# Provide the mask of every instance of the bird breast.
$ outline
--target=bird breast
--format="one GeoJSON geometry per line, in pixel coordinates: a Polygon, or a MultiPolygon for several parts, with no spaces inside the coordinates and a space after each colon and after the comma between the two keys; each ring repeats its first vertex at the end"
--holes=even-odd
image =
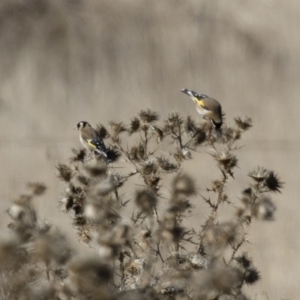
{"type": "Polygon", "coordinates": [[[91,150],[89,146],[85,140],[83,139],[81,135],[80,136],[80,141],[84,147],[88,150],[91,150]]]}
{"type": "Polygon", "coordinates": [[[202,116],[204,116],[208,114],[209,112],[209,111],[203,108],[197,104],[196,107],[198,113],[202,116]]]}

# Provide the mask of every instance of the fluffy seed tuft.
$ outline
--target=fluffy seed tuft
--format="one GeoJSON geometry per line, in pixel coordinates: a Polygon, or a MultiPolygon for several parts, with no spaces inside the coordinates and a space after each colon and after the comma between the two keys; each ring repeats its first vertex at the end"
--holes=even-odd
{"type": "Polygon", "coordinates": [[[248,117],[241,118],[239,117],[234,119],[237,126],[237,127],[243,131],[245,131],[252,127],[252,119],[248,117]]]}
{"type": "Polygon", "coordinates": [[[56,167],[58,171],[58,177],[62,180],[69,183],[73,176],[73,172],[71,168],[68,166],[64,164],[58,164],[58,166],[56,167]]]}
{"type": "Polygon", "coordinates": [[[140,111],[139,116],[141,120],[145,123],[151,124],[152,123],[156,122],[159,118],[157,113],[149,109],[145,110],[140,111]]]}

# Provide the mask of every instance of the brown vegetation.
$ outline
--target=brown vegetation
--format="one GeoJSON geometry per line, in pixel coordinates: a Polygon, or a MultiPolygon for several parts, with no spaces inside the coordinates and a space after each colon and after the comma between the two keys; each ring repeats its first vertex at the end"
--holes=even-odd
{"type": "Polygon", "coordinates": [[[139,113],[129,124],[110,122],[108,131],[102,124],[98,126],[99,135],[111,141],[109,151],[110,165],[100,154],[74,149],[70,162],[57,165],[59,179],[67,186],[60,202],[61,209],[71,218],[79,239],[94,251],[83,258],[78,257],[64,236],[49,224],[40,221],[32,205],[32,199],[45,193],[45,185],[37,183],[29,185],[30,193],[20,196],[8,210],[11,219],[9,236],[0,242],[1,276],[1,299],[200,299],[248,299],[243,292],[244,285],[252,285],[260,279],[260,273],[247,253],[243,252],[243,247],[248,239],[248,229],[256,219],[273,220],[275,205],[269,195],[280,191],[283,183],[275,173],[259,166],[248,174],[254,180],[242,193],[239,206],[233,209],[234,214],[220,222],[220,206],[232,205],[228,198],[227,182],[235,179],[234,171],[238,164],[237,153],[239,149],[237,143],[245,131],[251,127],[251,119],[236,118],[234,127],[224,125],[221,130],[214,129],[209,122],[196,123],[191,117],[183,118],[178,114],[171,114],[161,124],[157,113],[147,110],[139,113]],[[204,194],[198,192],[198,188],[184,167],[184,162],[193,158],[198,149],[205,149],[209,152],[200,156],[212,155],[221,175],[213,181],[204,194]],[[205,201],[210,211],[205,219],[199,220],[198,228],[192,228],[187,221],[194,209],[194,201],[205,201]],[[133,167],[133,172],[122,174],[116,167],[121,158],[133,167]],[[164,199],[161,192],[167,176],[173,177],[168,198],[164,199]],[[124,199],[121,192],[124,186],[136,191],[132,199],[124,199]],[[156,150],[159,144],[167,144],[169,155],[159,156],[156,150]],[[131,179],[138,175],[142,185],[137,189],[131,179]],[[162,200],[168,202],[164,210],[161,205],[162,200]],[[127,221],[128,211],[131,217],[127,221]]]}

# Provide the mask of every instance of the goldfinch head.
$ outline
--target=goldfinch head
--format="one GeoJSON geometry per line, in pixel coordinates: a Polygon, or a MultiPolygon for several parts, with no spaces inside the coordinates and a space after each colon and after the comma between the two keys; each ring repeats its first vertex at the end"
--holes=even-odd
{"type": "Polygon", "coordinates": [[[91,126],[88,122],[84,121],[81,121],[81,123],[80,121],[74,129],[81,130],[86,127],[91,127],[91,126]]]}
{"type": "Polygon", "coordinates": [[[204,94],[200,94],[191,90],[189,90],[185,88],[180,91],[188,95],[194,102],[200,106],[203,106],[203,102],[202,100],[206,98],[208,98],[208,96],[204,94]]]}

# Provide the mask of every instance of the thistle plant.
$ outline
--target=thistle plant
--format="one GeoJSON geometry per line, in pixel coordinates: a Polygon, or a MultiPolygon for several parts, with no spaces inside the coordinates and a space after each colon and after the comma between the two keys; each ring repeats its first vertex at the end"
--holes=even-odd
{"type": "Polygon", "coordinates": [[[86,244],[94,254],[79,259],[71,248],[66,238],[48,224],[40,223],[30,200],[42,194],[46,188],[40,184],[30,184],[31,193],[21,196],[7,211],[12,220],[9,226],[11,233],[10,238],[0,243],[1,275],[1,299],[91,299],[249,299],[244,295],[243,286],[256,283],[263,272],[258,270],[245,248],[248,241],[248,231],[252,222],[273,220],[276,208],[271,198],[272,193],[282,192],[283,183],[277,174],[262,167],[256,167],[249,173],[250,183],[235,200],[228,197],[228,182],[235,180],[235,170],[238,165],[237,153],[240,148],[239,142],[243,135],[252,125],[251,118],[235,118],[233,127],[224,125],[221,130],[217,130],[208,122],[197,123],[189,115],[186,119],[174,112],[161,122],[157,113],[146,109],[133,117],[129,123],[112,121],[106,127],[100,123],[97,127],[98,134],[110,145],[108,150],[109,164],[100,155],[88,154],[84,149],[73,149],[70,160],[57,166],[58,178],[65,183],[64,195],[60,200],[60,207],[72,220],[73,227],[78,236],[78,241],[86,244]],[[195,160],[204,155],[211,155],[219,171],[218,176],[201,194],[185,165],[185,160],[195,160]],[[190,226],[188,218],[195,210],[195,198],[207,205],[208,213],[195,228],[190,226]],[[220,222],[220,205],[232,206],[233,215],[221,216],[225,221],[220,222]],[[120,163],[127,167],[117,168],[120,163]],[[123,190],[131,191],[128,196],[123,190]]]}

